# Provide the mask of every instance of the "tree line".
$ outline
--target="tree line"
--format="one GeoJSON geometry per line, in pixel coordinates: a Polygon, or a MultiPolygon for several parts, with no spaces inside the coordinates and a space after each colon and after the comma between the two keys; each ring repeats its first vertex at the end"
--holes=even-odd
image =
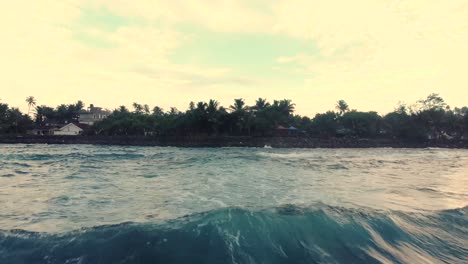
{"type": "Polygon", "coordinates": [[[50,125],[61,125],[78,122],[80,113],[84,110],[84,104],[81,100],[74,104],[61,104],[56,107],[55,108],[43,105],[37,105],[36,99],[32,96],[30,96],[25,99],[28,107],[28,111],[26,114],[21,112],[18,108],[9,106],[8,104],[0,103],[0,134],[25,134],[30,130],[50,125]]]}
{"type": "MultiPolygon", "coordinates": [[[[468,129],[468,107],[450,108],[438,94],[431,94],[426,98],[409,105],[401,103],[391,112],[382,116],[373,111],[365,112],[351,109],[344,100],[339,100],[335,106],[335,110],[316,114],[313,118],[295,114],[295,104],[290,100],[286,99],[270,102],[262,98],[257,99],[254,104],[249,106],[243,99],[235,99],[229,107],[221,106],[218,101],[212,99],[206,102],[191,102],[185,112],[173,107],[166,111],[157,106],[152,107],[133,102],[132,109],[122,106],[116,109],[105,119],[94,124],[86,133],[90,135],[179,136],[196,136],[200,135],[219,136],[272,136],[277,135],[278,128],[294,128],[294,136],[331,137],[346,137],[367,138],[384,137],[416,140],[425,139],[460,139],[467,135],[468,129]]],[[[28,105],[28,114],[23,114],[16,108],[9,108],[7,104],[0,104],[0,133],[24,133],[31,128],[48,124],[64,124],[78,121],[80,112],[84,110],[84,103],[80,101],[74,104],[63,104],[54,108],[46,106],[37,106],[34,97],[28,97],[26,101],[28,105]]]]}

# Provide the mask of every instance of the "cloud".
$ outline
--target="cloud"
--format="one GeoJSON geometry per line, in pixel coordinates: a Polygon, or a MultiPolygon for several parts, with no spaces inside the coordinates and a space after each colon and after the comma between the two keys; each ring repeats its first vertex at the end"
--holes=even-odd
{"type": "Polygon", "coordinates": [[[304,81],[305,85],[314,88],[308,94],[328,98],[327,94],[336,94],[372,108],[376,98],[388,98],[383,103],[384,109],[389,109],[396,101],[398,97],[405,100],[412,101],[431,92],[439,92],[455,104],[466,104],[458,96],[468,96],[463,69],[467,67],[468,55],[465,47],[468,43],[468,10],[463,1],[377,1],[373,0],[349,1],[326,1],[295,0],[277,2],[273,9],[277,20],[275,27],[276,32],[287,34],[296,38],[316,40],[322,56],[309,55],[300,52],[296,55],[279,57],[276,62],[285,69],[289,69],[294,64],[299,71],[311,74],[304,81]]]}
{"type": "Polygon", "coordinates": [[[128,16],[136,16],[143,17],[150,21],[157,21],[160,25],[169,26],[179,23],[194,23],[214,31],[247,32],[263,32],[272,25],[273,18],[264,11],[269,9],[269,5],[258,0],[261,8],[253,8],[252,3],[257,1],[243,0],[219,0],[215,1],[207,0],[140,0],[136,3],[132,1],[97,0],[92,3],[93,7],[105,6],[117,14],[128,16]]]}
{"type": "Polygon", "coordinates": [[[296,37],[318,39],[324,49],[329,50],[353,42],[363,42],[384,45],[399,39],[407,39],[418,38],[422,36],[447,35],[466,30],[467,23],[466,12],[456,10],[466,1],[458,0],[447,2],[432,0],[422,2],[413,0],[401,1],[368,0],[348,1],[331,0],[327,1],[309,0],[293,0],[289,1],[279,1],[274,6],[274,16],[278,19],[274,29],[280,32],[284,32],[296,37]]]}
{"type": "Polygon", "coordinates": [[[200,97],[258,97],[260,92],[279,97],[289,97],[297,101],[298,109],[307,113],[326,110],[338,96],[365,108],[373,108],[378,100],[378,109],[391,109],[399,99],[411,101],[431,92],[439,92],[452,104],[465,104],[468,96],[465,70],[468,66],[468,6],[465,0],[440,1],[436,0],[407,0],[393,1],[381,0],[329,1],[309,0],[140,0],[136,1],[114,0],[72,0],[56,1],[50,0],[34,1],[18,0],[5,3],[0,11],[2,19],[0,26],[0,67],[2,74],[0,81],[1,97],[15,105],[24,105],[23,97],[31,94],[49,105],[76,98],[112,106],[138,100],[156,98],[168,106],[198,92],[200,97]],[[191,41],[194,33],[183,25],[204,29],[206,33],[221,32],[245,38],[256,35],[281,36],[293,41],[298,39],[311,46],[301,48],[298,44],[296,53],[281,54],[267,67],[276,69],[268,74],[281,73],[281,81],[277,75],[257,77],[259,72],[237,74],[256,60],[254,53],[242,62],[224,67],[220,58],[220,67],[203,66],[203,57],[183,65],[172,62],[170,57],[185,42],[191,41]]]}
{"type": "MultiPolygon", "coordinates": [[[[144,100],[162,93],[181,92],[187,95],[186,91],[204,84],[241,83],[246,81],[227,76],[229,68],[208,68],[195,65],[178,65],[168,61],[168,55],[183,41],[187,40],[187,35],[171,28],[154,26],[149,18],[141,17],[148,23],[124,23],[139,14],[113,13],[113,7],[127,7],[128,2],[121,1],[114,5],[109,2],[103,1],[84,6],[81,1],[66,1],[42,3],[19,1],[11,4],[0,13],[5,16],[6,23],[2,23],[2,37],[0,49],[2,76],[0,82],[1,87],[8,87],[8,91],[2,90],[2,99],[16,105],[23,106],[23,97],[34,94],[40,103],[55,104],[68,101],[72,98],[79,98],[88,101],[107,105],[128,104],[130,100],[144,100]],[[110,17],[119,17],[118,23],[112,24],[110,17]],[[10,14],[24,14],[19,16],[10,14]],[[86,20],[92,17],[91,21],[86,20]]],[[[164,102],[166,98],[175,98],[169,96],[158,99],[164,102]]]]}

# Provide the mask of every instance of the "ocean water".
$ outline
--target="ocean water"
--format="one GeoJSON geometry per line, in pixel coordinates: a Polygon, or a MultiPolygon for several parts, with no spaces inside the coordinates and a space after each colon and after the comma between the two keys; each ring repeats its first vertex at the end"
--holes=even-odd
{"type": "Polygon", "coordinates": [[[178,148],[71,145],[0,145],[0,263],[468,263],[468,150],[428,149],[346,149],[178,148]]]}

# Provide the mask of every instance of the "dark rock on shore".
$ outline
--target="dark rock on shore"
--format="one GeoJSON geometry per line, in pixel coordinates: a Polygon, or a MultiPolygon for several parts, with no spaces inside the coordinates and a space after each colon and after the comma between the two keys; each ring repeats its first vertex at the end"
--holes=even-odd
{"type": "Polygon", "coordinates": [[[274,148],[379,148],[383,147],[404,148],[425,148],[429,147],[446,148],[457,148],[468,149],[468,140],[440,140],[418,141],[408,141],[396,139],[367,139],[345,138],[331,138],[327,139],[304,137],[238,137],[216,136],[180,137],[159,137],[127,136],[27,136],[0,136],[0,143],[7,144],[78,144],[111,145],[146,146],[163,146],[186,147],[261,147],[270,146],[274,148]]]}

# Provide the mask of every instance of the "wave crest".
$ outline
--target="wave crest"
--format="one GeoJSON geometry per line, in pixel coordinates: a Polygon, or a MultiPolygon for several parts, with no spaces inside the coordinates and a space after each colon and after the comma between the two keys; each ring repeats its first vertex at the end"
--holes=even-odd
{"type": "Polygon", "coordinates": [[[192,215],[158,224],[125,223],[95,227],[62,234],[35,233],[20,230],[0,231],[0,263],[93,263],[97,262],[110,263],[303,263],[367,263],[394,262],[407,263],[442,262],[459,263],[468,256],[467,250],[464,246],[467,242],[467,219],[468,207],[429,214],[410,214],[399,212],[384,212],[348,209],[326,206],[317,206],[313,208],[305,208],[287,205],[282,207],[259,211],[251,211],[238,208],[223,209],[192,215]]]}

